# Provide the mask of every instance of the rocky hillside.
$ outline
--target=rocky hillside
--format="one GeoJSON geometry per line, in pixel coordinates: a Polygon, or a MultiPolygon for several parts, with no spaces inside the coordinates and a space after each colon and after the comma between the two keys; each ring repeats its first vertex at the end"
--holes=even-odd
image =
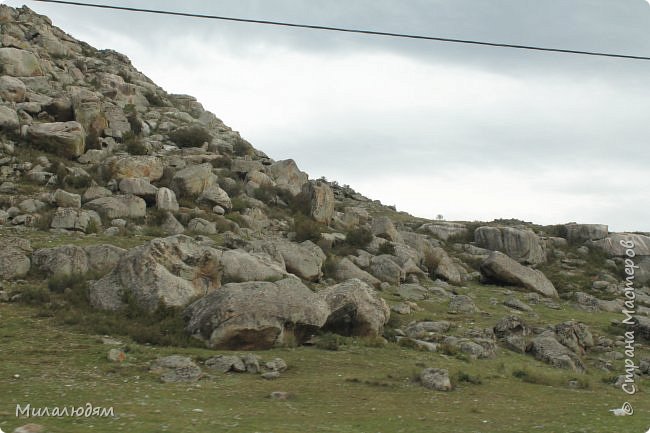
{"type": "MultiPolygon", "coordinates": [[[[39,299],[53,311],[60,307],[77,314],[118,314],[137,310],[143,316],[169,309],[180,312],[174,330],[211,349],[260,349],[318,343],[334,335],[374,338],[403,347],[461,357],[465,360],[494,359],[508,350],[575,373],[602,369],[612,375],[622,370],[623,328],[610,323],[620,319],[625,299],[625,261],[630,254],[620,241],[633,242],[636,268],[635,329],[639,353],[646,353],[650,331],[650,237],[644,234],[610,233],[606,225],[572,223],[546,227],[515,220],[499,220],[487,223],[432,221],[410,216],[325,179],[312,180],[291,160],[276,161],[254,147],[191,96],[168,94],[135,68],[125,56],[110,50],[98,50],[73,38],[27,8],[15,9],[0,5],[0,234],[4,248],[0,252],[1,297],[4,302],[34,302],[39,299]],[[70,296],[81,286],[80,299],[70,296]]],[[[448,390],[452,387],[445,369],[428,368],[421,372],[420,382],[433,389],[448,390]]],[[[645,359],[637,373],[648,375],[649,362],[645,359]]]]}

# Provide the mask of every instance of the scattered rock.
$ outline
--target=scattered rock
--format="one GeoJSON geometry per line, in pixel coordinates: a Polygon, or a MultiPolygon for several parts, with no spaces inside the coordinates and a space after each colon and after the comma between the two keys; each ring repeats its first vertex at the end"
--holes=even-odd
{"type": "Polygon", "coordinates": [[[219,355],[211,358],[205,361],[205,365],[209,368],[224,373],[232,371],[237,372],[245,372],[247,369],[245,364],[242,359],[238,356],[230,355],[219,355]]]}
{"type": "Polygon", "coordinates": [[[476,313],[480,311],[473,301],[469,296],[463,295],[457,295],[452,297],[449,303],[448,309],[448,313],[455,314],[469,314],[476,313]]]}
{"type": "Polygon", "coordinates": [[[114,362],[124,362],[126,359],[126,355],[124,351],[117,349],[111,349],[108,351],[107,358],[108,360],[114,362]]]}
{"type": "Polygon", "coordinates": [[[156,374],[160,374],[160,380],[165,383],[194,382],[200,379],[202,375],[202,372],[199,366],[194,363],[190,358],[179,355],[172,355],[162,358],[160,358],[152,362],[150,366],[150,372],[156,374]]]}
{"type": "Polygon", "coordinates": [[[444,369],[434,368],[425,368],[420,374],[420,381],[422,385],[426,388],[435,390],[440,391],[451,391],[452,388],[449,376],[448,370],[444,369]]]}
{"type": "Polygon", "coordinates": [[[545,296],[557,298],[558,296],[556,289],[541,271],[529,268],[520,264],[501,252],[495,251],[481,264],[480,269],[481,273],[487,280],[505,284],[510,284],[520,286],[539,293],[545,296]]]}

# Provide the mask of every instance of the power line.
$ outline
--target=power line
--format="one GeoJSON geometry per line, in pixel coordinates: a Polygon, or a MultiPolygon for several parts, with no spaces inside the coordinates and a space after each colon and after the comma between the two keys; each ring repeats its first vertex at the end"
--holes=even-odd
{"type": "Polygon", "coordinates": [[[595,56],[641,60],[650,60],[650,57],[619,54],[611,53],[554,48],[480,41],[448,38],[377,31],[303,24],[273,21],[200,14],[169,11],[97,4],[58,0],[32,0],[39,2],[79,6],[135,12],[148,13],[186,17],[248,23],[308,29],[340,32],[411,39],[486,46],[518,49],[562,53],[595,56]]]}

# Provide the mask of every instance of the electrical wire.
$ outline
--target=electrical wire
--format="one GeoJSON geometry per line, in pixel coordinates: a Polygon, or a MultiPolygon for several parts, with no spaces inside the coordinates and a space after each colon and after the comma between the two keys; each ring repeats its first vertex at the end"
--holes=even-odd
{"type": "Polygon", "coordinates": [[[131,12],[137,12],[216,20],[298,28],[369,35],[443,42],[507,48],[548,52],[607,57],[638,60],[650,60],[650,57],[633,55],[554,48],[513,44],[449,38],[389,32],[315,25],[232,17],[160,10],[108,5],[59,0],[31,0],[39,2],[117,10],[131,12]]]}

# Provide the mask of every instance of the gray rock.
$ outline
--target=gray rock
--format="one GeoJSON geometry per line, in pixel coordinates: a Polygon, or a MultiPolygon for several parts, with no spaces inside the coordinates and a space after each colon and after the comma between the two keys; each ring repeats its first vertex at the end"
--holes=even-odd
{"type": "Polygon", "coordinates": [[[422,321],[409,324],[404,331],[408,337],[415,339],[429,340],[433,336],[438,334],[440,335],[448,332],[451,328],[451,322],[447,321],[422,321]]]}
{"type": "Polygon", "coordinates": [[[190,166],[175,173],[171,182],[171,189],[175,192],[177,196],[186,197],[198,197],[202,192],[208,188],[216,185],[216,177],[212,172],[212,166],[207,163],[194,166],[190,166]]]}
{"type": "Polygon", "coordinates": [[[428,252],[427,261],[427,265],[432,267],[435,275],[454,284],[460,284],[462,281],[461,273],[458,267],[449,256],[442,248],[436,247],[438,248],[431,248],[428,252]]]}
{"type": "Polygon", "coordinates": [[[333,218],[335,202],[333,192],[327,183],[319,181],[309,181],[302,186],[302,192],[308,198],[310,205],[310,215],[318,222],[325,224],[329,224],[333,218]]]}
{"type": "Polygon", "coordinates": [[[160,358],[152,362],[150,366],[150,372],[154,374],[159,374],[162,382],[169,383],[196,382],[202,377],[202,372],[199,366],[193,362],[190,358],[178,355],[172,355],[162,358],[160,358]]]}
{"type": "Polygon", "coordinates": [[[343,258],[337,262],[334,274],[334,278],[339,282],[341,282],[355,278],[362,280],[367,284],[376,288],[380,287],[381,281],[360,268],[347,258],[343,258]]]}
{"type": "Polygon", "coordinates": [[[280,377],[280,372],[276,371],[270,371],[272,372],[267,372],[262,374],[261,377],[264,379],[268,380],[272,380],[276,379],[280,377]]]}
{"type": "Polygon", "coordinates": [[[117,155],[108,158],[101,164],[100,171],[104,176],[119,181],[126,178],[146,178],[150,181],[157,181],[163,176],[163,164],[161,159],[155,156],[141,155],[117,155]]]}
{"type": "Polygon", "coordinates": [[[107,358],[109,361],[116,362],[122,362],[126,360],[126,355],[124,351],[122,350],[113,348],[109,350],[107,354],[107,358]]]}
{"type": "Polygon", "coordinates": [[[278,161],[272,164],[268,168],[268,173],[275,182],[277,187],[287,190],[294,196],[300,193],[304,184],[308,182],[308,177],[306,173],[300,171],[296,164],[293,160],[289,159],[288,160],[278,161]]]}
{"type": "Polygon", "coordinates": [[[4,247],[0,249],[0,279],[7,280],[25,277],[29,271],[31,263],[29,257],[25,254],[32,250],[28,241],[11,237],[3,237],[4,247]]]}
{"type": "Polygon", "coordinates": [[[32,51],[8,47],[0,48],[0,64],[4,74],[15,77],[29,77],[42,76],[43,72],[39,60],[32,51]]]}
{"type": "Polygon", "coordinates": [[[394,226],[391,220],[385,216],[381,216],[373,219],[371,230],[374,236],[377,236],[386,239],[390,241],[399,243],[403,242],[401,237],[394,226]]]}
{"type": "Polygon", "coordinates": [[[391,306],[391,311],[401,315],[406,315],[411,314],[411,307],[405,303],[399,303],[391,306]]]}
{"type": "Polygon", "coordinates": [[[444,369],[432,368],[425,368],[420,374],[420,381],[422,385],[426,388],[435,390],[440,391],[451,391],[452,388],[449,376],[448,370],[444,369]]]}
{"type": "Polygon", "coordinates": [[[565,225],[567,236],[567,240],[572,243],[577,244],[583,243],[587,241],[594,241],[606,238],[608,234],[608,226],[601,224],[578,224],[572,223],[565,225]]]}
{"type": "Polygon", "coordinates": [[[324,325],[329,313],[329,309],[326,303],[294,277],[278,281],[274,283],[261,281],[244,283],[230,283],[191,304],[186,310],[185,315],[189,320],[187,329],[192,335],[205,341],[206,345],[211,348],[236,349],[267,349],[284,343],[286,334],[290,332],[298,343],[305,341],[314,331],[324,325]]]}
{"type": "Polygon", "coordinates": [[[75,158],[81,156],[85,150],[85,132],[82,126],[77,122],[71,121],[69,122],[45,123],[35,123],[28,127],[26,133],[26,138],[35,146],[43,150],[68,158],[75,158]]]}
{"type": "Polygon", "coordinates": [[[464,295],[459,295],[455,296],[452,296],[448,306],[448,313],[455,314],[470,314],[474,313],[479,312],[479,310],[472,299],[468,296],[464,295]]]}
{"type": "Polygon", "coordinates": [[[93,230],[99,230],[101,227],[101,219],[97,213],[91,210],[89,211],[76,208],[67,208],[59,207],[54,213],[50,227],[54,229],[75,230],[87,233],[93,230]]]}
{"type": "Polygon", "coordinates": [[[20,122],[17,114],[15,110],[9,107],[0,105],[0,129],[7,131],[12,131],[17,130],[20,126],[20,122]]]}
{"type": "Polygon", "coordinates": [[[197,297],[204,296],[219,287],[221,275],[221,252],[201,245],[187,236],[178,235],[165,238],[155,239],[146,244],[129,250],[119,261],[115,268],[108,274],[90,286],[89,293],[91,304],[96,308],[111,310],[117,310],[123,306],[122,294],[131,294],[140,306],[151,311],[156,309],[161,303],[167,306],[184,306],[197,297]]]}
{"type": "Polygon", "coordinates": [[[430,223],[424,224],[419,228],[428,232],[432,235],[440,239],[445,241],[449,239],[450,237],[455,236],[463,235],[468,232],[467,228],[464,224],[442,221],[435,221],[430,223]]]}
{"type": "Polygon", "coordinates": [[[187,229],[191,231],[198,234],[209,235],[217,233],[216,224],[201,218],[195,218],[190,220],[188,224],[187,229]]]}
{"type": "Polygon", "coordinates": [[[518,310],[522,311],[527,312],[533,311],[531,307],[525,303],[513,296],[510,296],[503,302],[505,306],[518,310]]]}
{"type": "Polygon", "coordinates": [[[84,193],[81,200],[85,203],[99,198],[109,197],[112,196],[112,192],[106,188],[99,186],[90,186],[84,193]]]}
{"type": "Polygon", "coordinates": [[[623,245],[620,242],[632,242],[634,246],[633,250],[636,256],[650,256],[650,237],[645,235],[629,233],[612,233],[610,236],[604,239],[589,242],[589,245],[595,246],[603,250],[609,257],[626,257],[627,244],[623,245]]]}
{"type": "Polygon", "coordinates": [[[525,351],[532,354],[537,359],[547,363],[557,368],[562,368],[572,370],[578,372],[583,372],[587,369],[581,359],[572,351],[557,340],[554,333],[550,331],[546,331],[533,339],[525,351]]]}
{"type": "Polygon", "coordinates": [[[134,195],[143,198],[147,202],[151,203],[155,202],[158,190],[159,189],[150,183],[148,178],[123,178],[119,183],[119,189],[122,193],[134,195]]]}
{"type": "Polygon", "coordinates": [[[325,301],[330,311],[324,329],[344,335],[377,336],[382,334],[384,325],[389,322],[390,310],[385,300],[380,297],[374,289],[359,279],[353,279],[325,289],[318,293],[319,297],[325,301]]]}
{"type": "Polygon", "coordinates": [[[64,245],[59,247],[39,249],[35,251],[32,255],[33,266],[43,273],[49,276],[58,275],[82,275],[87,273],[89,269],[87,252],[81,247],[73,245],[64,245]]]}
{"type": "Polygon", "coordinates": [[[218,205],[225,209],[232,209],[232,202],[230,198],[226,192],[217,185],[208,185],[203,190],[199,196],[197,202],[211,206],[218,205]]]}
{"type": "Polygon", "coordinates": [[[527,264],[538,264],[546,261],[546,256],[545,245],[539,237],[532,231],[506,227],[501,228],[485,226],[477,228],[474,234],[476,246],[494,251],[499,251],[519,262],[527,264]]]}
{"type": "Polygon", "coordinates": [[[230,355],[220,355],[211,358],[205,361],[205,365],[209,368],[224,373],[232,371],[237,372],[242,372],[246,371],[246,366],[242,359],[238,356],[230,355]]]}
{"type": "Polygon", "coordinates": [[[269,281],[286,278],[287,274],[281,266],[268,258],[261,255],[252,254],[240,249],[224,251],[221,260],[223,267],[223,281],[228,282],[269,281]]]}
{"type": "Polygon", "coordinates": [[[161,228],[163,232],[170,236],[173,235],[181,234],[185,232],[185,228],[171,213],[167,213],[167,214],[164,218],[161,228]]]}
{"type": "Polygon", "coordinates": [[[389,283],[392,285],[398,286],[401,281],[405,279],[405,274],[401,267],[388,255],[383,255],[371,257],[370,263],[369,272],[375,277],[381,281],[389,283]]]}
{"type": "Polygon", "coordinates": [[[245,366],[245,370],[249,373],[256,374],[260,372],[260,358],[255,355],[249,353],[245,355],[241,358],[245,366]]]}
{"type": "Polygon", "coordinates": [[[270,361],[269,361],[264,364],[265,368],[271,371],[276,371],[281,372],[285,371],[288,367],[286,362],[283,359],[279,358],[275,358],[270,361]]]}
{"type": "Polygon", "coordinates": [[[518,263],[503,253],[495,251],[481,264],[480,269],[482,275],[489,280],[495,282],[520,286],[539,293],[548,297],[558,297],[557,291],[553,285],[541,271],[529,268],[518,263]]]}
{"type": "Polygon", "coordinates": [[[175,212],[179,210],[179,205],[177,201],[175,193],[170,189],[163,187],[159,188],[156,194],[156,205],[157,209],[171,212],[175,212]]]}
{"type": "Polygon", "coordinates": [[[103,217],[107,219],[124,218],[138,218],[146,216],[146,203],[142,198],[132,195],[119,195],[115,196],[98,198],[84,204],[85,208],[96,211],[103,217]]]}
{"type": "Polygon", "coordinates": [[[426,299],[431,295],[428,289],[418,284],[401,284],[397,289],[397,293],[402,299],[410,301],[420,301],[426,299]]]}
{"type": "Polygon", "coordinates": [[[25,85],[20,79],[5,75],[0,77],[0,98],[1,98],[8,102],[19,103],[25,102],[26,89],[25,85]]]}
{"type": "Polygon", "coordinates": [[[77,208],[77,209],[81,207],[81,196],[77,194],[72,193],[59,189],[57,189],[53,195],[54,202],[58,207],[67,208],[77,208]]]}

